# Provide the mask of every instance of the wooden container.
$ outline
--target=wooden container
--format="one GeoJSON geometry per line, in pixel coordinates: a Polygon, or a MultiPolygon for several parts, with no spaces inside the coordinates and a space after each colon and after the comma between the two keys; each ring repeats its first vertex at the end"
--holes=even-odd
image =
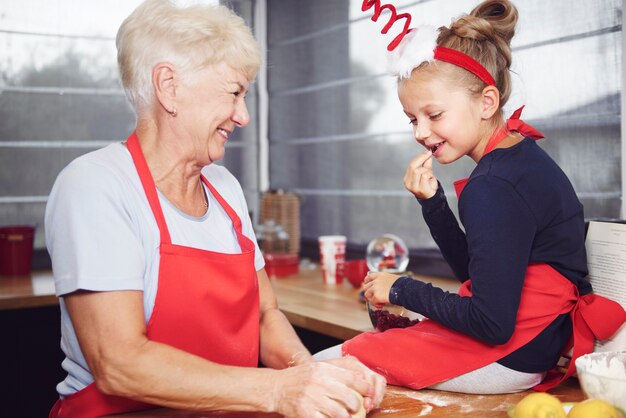
{"type": "Polygon", "coordinates": [[[272,191],[264,193],[261,198],[260,205],[259,223],[263,224],[268,220],[274,220],[276,224],[281,226],[289,235],[288,254],[299,254],[300,246],[300,202],[299,198],[295,193],[279,191],[272,191]]]}

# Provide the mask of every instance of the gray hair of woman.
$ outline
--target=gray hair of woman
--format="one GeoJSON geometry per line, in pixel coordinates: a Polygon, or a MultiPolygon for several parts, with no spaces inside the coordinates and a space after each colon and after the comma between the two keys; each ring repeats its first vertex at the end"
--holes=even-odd
{"type": "Polygon", "coordinates": [[[118,64],[122,83],[128,98],[138,115],[152,104],[154,98],[152,84],[152,69],[158,62],[169,62],[176,68],[182,81],[188,85],[193,85],[200,71],[212,65],[224,62],[231,67],[242,72],[250,82],[255,78],[261,65],[261,55],[259,46],[244,20],[225,6],[199,4],[187,7],[178,7],[170,0],[146,0],[127,17],[119,28],[116,39],[118,64]]]}

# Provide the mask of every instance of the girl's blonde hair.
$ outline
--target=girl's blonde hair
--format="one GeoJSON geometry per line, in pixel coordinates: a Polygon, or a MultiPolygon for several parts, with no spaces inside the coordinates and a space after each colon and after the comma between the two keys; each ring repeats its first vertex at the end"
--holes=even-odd
{"type": "MultiPolygon", "coordinates": [[[[455,21],[448,27],[440,27],[437,41],[437,45],[457,50],[469,55],[483,65],[496,81],[496,86],[500,93],[500,111],[510,97],[512,86],[509,70],[512,62],[512,54],[510,44],[511,40],[515,33],[515,27],[518,20],[518,13],[516,7],[508,0],[486,0],[474,8],[469,15],[463,16],[455,21]]],[[[466,70],[456,67],[454,70],[463,83],[474,93],[480,93],[485,85],[481,80],[466,70]]]]}
{"type": "Polygon", "coordinates": [[[255,78],[261,64],[261,56],[260,49],[249,28],[243,19],[226,7],[217,5],[196,5],[184,8],[177,7],[169,0],[146,0],[127,17],[119,28],[116,40],[120,77],[128,98],[137,113],[153,101],[152,76],[152,69],[158,62],[170,62],[181,73],[184,82],[192,84],[199,71],[211,65],[224,62],[236,70],[241,70],[250,82],[255,78]]]}

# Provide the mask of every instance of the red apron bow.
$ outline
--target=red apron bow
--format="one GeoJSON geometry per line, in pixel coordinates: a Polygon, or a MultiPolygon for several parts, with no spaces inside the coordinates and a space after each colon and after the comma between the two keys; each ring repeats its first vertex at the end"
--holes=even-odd
{"type": "Polygon", "coordinates": [[[506,124],[509,131],[514,131],[518,132],[526,137],[526,136],[536,140],[544,138],[544,135],[539,131],[530,125],[521,120],[520,118],[525,105],[521,106],[521,107],[514,111],[510,118],[508,119],[506,124]]]}
{"type": "MultiPolygon", "coordinates": [[[[382,332],[366,332],[345,342],[342,347],[343,355],[354,355],[367,366],[386,377],[389,384],[400,385],[415,389],[420,389],[480,368],[497,361],[525,345],[538,335],[561,314],[568,314],[572,317],[573,328],[572,337],[566,351],[574,344],[574,354],[568,370],[564,375],[556,370],[550,371],[543,382],[532,389],[545,391],[557,385],[575,372],[575,358],[593,351],[594,339],[605,339],[613,335],[626,320],[626,312],[618,303],[598,295],[591,294],[580,297],[576,286],[556,270],[545,263],[532,264],[527,267],[514,333],[509,341],[500,345],[492,345],[446,327],[430,319],[425,319],[411,327],[392,329],[382,332]]],[[[460,297],[472,297],[471,281],[466,281],[461,286],[458,293],[460,297]]]]}
{"type": "Polygon", "coordinates": [[[569,351],[573,344],[573,353],[566,372],[562,374],[555,369],[549,372],[543,382],[532,389],[540,391],[546,391],[558,385],[576,372],[575,359],[585,354],[593,352],[595,340],[605,340],[611,337],[626,321],[626,312],[619,303],[601,296],[593,294],[587,294],[579,298],[574,308],[570,314],[573,326],[572,338],[563,353],[569,351]]]}

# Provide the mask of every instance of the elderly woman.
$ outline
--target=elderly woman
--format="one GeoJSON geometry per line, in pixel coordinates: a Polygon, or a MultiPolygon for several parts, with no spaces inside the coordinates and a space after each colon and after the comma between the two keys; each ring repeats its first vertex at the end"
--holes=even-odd
{"type": "Polygon", "coordinates": [[[240,185],[224,167],[212,164],[224,156],[226,141],[235,128],[246,126],[250,119],[243,99],[260,65],[260,51],[244,21],[222,6],[175,7],[166,0],[149,0],[138,7],[123,23],[117,35],[118,59],[123,84],[137,115],[137,127],[128,139],[80,157],[61,172],[53,188],[46,211],[47,245],[52,258],[55,283],[62,311],[62,347],[67,378],[57,386],[60,397],[49,416],[86,418],[163,406],[191,410],[257,410],[301,417],[348,417],[360,408],[358,393],[365,397],[365,407],[370,410],[380,403],[386,382],[353,358],[315,363],[278,308],[255,239],[240,185]],[[256,368],[259,361],[268,368],[256,368]]]}

